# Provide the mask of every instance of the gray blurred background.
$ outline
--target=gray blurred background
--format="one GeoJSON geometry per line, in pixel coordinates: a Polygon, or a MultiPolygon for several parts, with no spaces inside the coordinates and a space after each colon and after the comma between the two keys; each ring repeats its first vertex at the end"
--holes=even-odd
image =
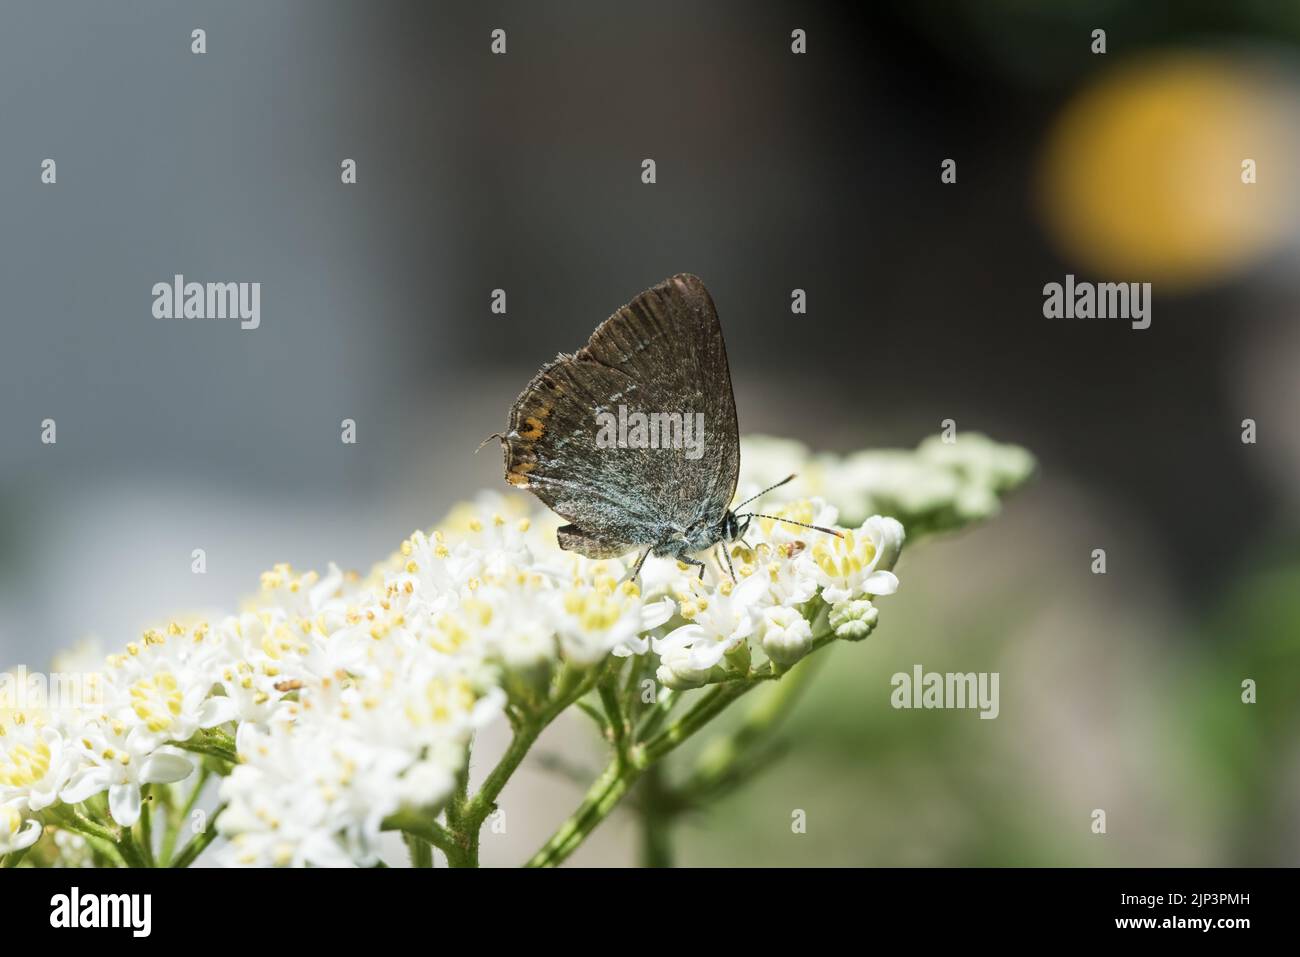
{"type": "MultiPolygon", "coordinates": [[[[882,3],[878,4],[253,2],[116,4],[6,0],[0,8],[0,663],[44,667],[51,653],[92,634],[114,647],[174,612],[231,609],[274,561],[364,568],[479,487],[502,487],[497,454],[472,455],[532,373],[642,289],[680,270],[706,279],[725,326],[743,431],[788,435],[825,450],[914,444],[947,418],[1034,451],[1042,477],[993,524],[906,557],[901,591],[868,646],[841,648],[789,729],[795,752],[741,797],[687,824],[686,863],[1295,863],[1300,556],[1296,533],[1300,466],[1295,189],[1298,8],[1282,3],[882,3]],[[918,662],[937,670],[1003,670],[1001,719],[888,709],[888,675],[918,662]],[[1154,283],[1153,327],[1044,320],[1041,288],[1071,272],[1081,279],[1154,283]],[[151,286],[178,273],[196,281],[261,281],[262,325],[153,319],[151,286]],[[1253,711],[1237,700],[1242,677],[1266,678],[1253,711]],[[1113,808],[1107,840],[1087,833],[1093,807],[1113,808]],[[808,835],[789,834],[789,809],[812,803],[808,835]],[[1089,574],[1091,549],[1108,549],[1110,575],[1089,574]],[[1258,159],[1259,183],[1240,184],[1240,157],[1258,159]],[[807,290],[808,315],[790,314],[791,289],[807,290]],[[489,33],[507,30],[508,54],[490,55],[489,33]],[[1259,444],[1240,443],[1244,417],[1258,420],[1259,444]],[[958,183],[940,184],[940,161],[957,159],[958,183]],[[489,312],[492,289],[507,290],[508,315],[489,312]],[[357,445],[339,442],[341,419],[357,420],[357,445]],[[357,160],[357,184],[339,183],[342,159],[357,160]],[[40,443],[42,419],[57,420],[58,444],[40,443]],[[790,53],[793,28],[807,30],[808,54],[790,53]],[[208,574],[191,574],[192,549],[206,549],[208,574]],[[190,53],[192,29],[207,30],[207,54],[190,53]],[[58,184],[40,183],[44,158],[57,160],[58,184]],[[642,159],[656,160],[658,183],[641,184],[642,159]],[[1107,54],[1089,52],[1096,27],[1107,29],[1107,54]]],[[[518,822],[484,856],[518,861],[580,792],[532,765],[507,793],[518,822]]],[[[617,817],[575,860],[623,863],[634,845],[617,817]]],[[[557,730],[557,746],[598,757],[577,727],[557,730]]]]}

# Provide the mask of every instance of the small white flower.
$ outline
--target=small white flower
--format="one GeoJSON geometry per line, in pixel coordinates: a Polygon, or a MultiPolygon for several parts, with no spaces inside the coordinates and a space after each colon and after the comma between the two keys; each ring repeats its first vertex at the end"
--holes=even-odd
{"type": "Polygon", "coordinates": [[[759,601],[766,594],[767,584],[762,576],[754,574],[732,587],[728,581],[710,594],[702,594],[680,602],[680,614],[689,621],[653,643],[654,649],[664,660],[672,655],[674,673],[680,675],[706,672],[721,661],[725,654],[735,648],[753,633],[756,615],[760,610],[759,601]],[[687,657],[680,656],[683,649],[689,652],[687,657]]]}
{"type": "Polygon", "coordinates": [[[755,550],[756,574],[766,578],[770,600],[773,604],[790,607],[799,606],[814,597],[821,586],[812,563],[802,558],[808,547],[807,541],[798,540],[773,546],[763,543],[755,550]]]}
{"type": "Polygon", "coordinates": [[[283,611],[288,617],[313,619],[320,615],[341,610],[350,598],[359,591],[354,576],[349,576],[333,563],[329,564],[326,575],[321,576],[313,570],[299,575],[288,563],[280,563],[261,575],[261,593],[259,597],[259,608],[266,610],[274,609],[283,611]]]}
{"type": "Polygon", "coordinates": [[[90,723],[81,743],[83,766],[71,779],[59,795],[68,804],[78,803],[107,790],[110,812],[115,822],[124,827],[131,827],[139,820],[141,807],[141,785],[153,783],[171,783],[183,780],[193,771],[193,764],[178,748],[156,745],[156,737],[140,726],[129,727],[120,720],[90,723]]]}
{"type": "Polygon", "coordinates": [[[905,535],[902,525],[892,518],[872,516],[857,531],[846,531],[841,538],[818,541],[811,550],[811,560],[815,564],[819,580],[823,586],[822,598],[830,604],[866,596],[892,595],[898,588],[898,580],[891,570],[901,550],[905,535]]]}
{"type": "Polygon", "coordinates": [[[505,635],[500,642],[501,659],[507,670],[524,672],[553,661],[556,655],[556,639],[553,631],[545,622],[534,619],[522,620],[505,635]]]}
{"type": "Polygon", "coordinates": [[[14,801],[0,805],[0,856],[29,848],[39,840],[42,830],[42,826],[38,818],[28,815],[20,801],[14,801]]]}
{"type": "Polygon", "coordinates": [[[788,667],[807,654],[811,648],[813,636],[810,624],[798,610],[788,607],[772,607],[764,610],[760,620],[760,644],[766,654],[780,665],[788,667]]]}
{"type": "Polygon", "coordinates": [[[616,648],[635,641],[643,626],[643,609],[637,588],[629,583],[627,588],[578,583],[562,592],[554,592],[549,603],[553,622],[565,660],[583,666],[595,664],[616,648]]]}
{"type": "Polygon", "coordinates": [[[213,638],[205,622],[190,629],[173,622],[165,630],[153,629],[145,632],[141,640],[129,644],[125,654],[110,656],[105,673],[104,713],[130,727],[140,727],[157,744],[169,741],[185,741],[199,729],[212,727],[234,716],[219,703],[208,699],[215,677],[226,650],[221,641],[213,638]]]}
{"type": "Polygon", "coordinates": [[[714,670],[714,666],[696,667],[693,663],[693,659],[690,647],[681,645],[669,649],[661,653],[661,662],[656,671],[656,679],[662,685],[677,691],[682,691],[700,687],[708,682],[714,670]]]}
{"type": "Polygon", "coordinates": [[[667,596],[643,604],[639,635],[630,637],[612,649],[612,654],[619,657],[644,654],[651,649],[651,640],[648,634],[671,620],[677,609],[677,602],[667,596]]]}
{"type": "Polygon", "coordinates": [[[69,748],[61,731],[46,722],[44,716],[23,712],[14,712],[0,719],[0,803],[19,801],[27,808],[37,811],[52,805],[76,767],[77,759],[74,749],[69,748]]]}
{"type": "Polygon", "coordinates": [[[289,676],[277,666],[269,666],[264,659],[255,664],[246,660],[234,659],[223,669],[218,679],[223,694],[211,696],[204,703],[205,726],[212,727],[232,720],[240,724],[266,724],[270,719],[284,694],[300,685],[300,679],[289,676]]]}
{"type": "Polygon", "coordinates": [[[353,866],[356,861],[342,841],[349,822],[342,810],[353,803],[348,793],[358,773],[357,763],[348,755],[348,747],[327,724],[304,726],[278,725],[266,732],[251,732],[245,736],[250,751],[241,753],[242,762],[221,783],[220,794],[227,807],[217,823],[217,830],[231,842],[220,851],[219,860],[230,866],[353,866]]]}

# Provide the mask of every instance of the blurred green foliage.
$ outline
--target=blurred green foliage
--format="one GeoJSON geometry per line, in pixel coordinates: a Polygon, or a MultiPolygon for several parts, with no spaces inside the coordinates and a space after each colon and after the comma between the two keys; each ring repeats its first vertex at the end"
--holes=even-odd
{"type": "MultiPolygon", "coordinates": [[[[685,818],[679,830],[679,862],[686,865],[965,866],[1295,865],[1300,841],[1295,817],[1300,768],[1300,561],[1248,574],[1232,583],[1208,612],[1165,645],[1124,645],[1099,651],[1096,673],[1028,675],[1003,667],[1001,716],[985,722],[972,711],[892,709],[889,677],[920,662],[939,671],[979,671],[1016,656],[1015,643],[1056,641],[1030,625],[1037,609],[1033,597],[1017,602],[995,587],[977,605],[964,604],[961,634],[953,634],[951,613],[924,601],[886,611],[883,628],[861,645],[836,645],[779,734],[790,745],[781,761],[706,809],[685,818]],[[1055,749],[1029,733],[1041,717],[1020,702],[1024,680],[1072,687],[1081,699],[1122,717],[1119,735],[1103,728],[1103,748],[1114,752],[1114,778],[1072,789],[1063,772],[1080,742],[1063,738],[1055,749]],[[1108,809],[1108,834],[1092,834],[1089,815],[1095,803],[1108,809]],[[1103,683],[1105,671],[1128,672],[1137,681],[1115,687],[1103,683]],[[807,833],[797,834],[789,827],[794,808],[807,812],[807,833]],[[1242,680],[1257,681],[1258,703],[1242,703],[1242,680]]],[[[1102,623],[1108,611],[1092,607],[1102,623]]]]}

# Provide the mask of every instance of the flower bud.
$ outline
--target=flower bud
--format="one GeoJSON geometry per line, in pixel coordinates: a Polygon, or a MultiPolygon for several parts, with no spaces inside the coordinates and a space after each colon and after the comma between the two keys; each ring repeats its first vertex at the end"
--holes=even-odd
{"type": "Polygon", "coordinates": [[[703,669],[693,666],[690,647],[678,647],[667,651],[661,659],[661,663],[656,672],[656,677],[661,685],[677,691],[684,691],[700,687],[706,683],[715,669],[711,667],[703,669]]]}
{"type": "Polygon", "coordinates": [[[764,609],[760,624],[761,644],[765,653],[777,664],[786,667],[794,664],[811,649],[813,638],[810,623],[794,608],[778,606],[764,609]]]}
{"type": "Polygon", "coordinates": [[[862,528],[871,541],[875,549],[874,568],[879,571],[888,571],[892,570],[900,554],[905,538],[904,526],[894,518],[876,515],[869,518],[862,528]]]}
{"type": "Polygon", "coordinates": [[[833,606],[829,615],[828,622],[837,638],[850,641],[859,641],[867,637],[874,629],[878,616],[878,611],[868,599],[840,602],[833,606]]]}

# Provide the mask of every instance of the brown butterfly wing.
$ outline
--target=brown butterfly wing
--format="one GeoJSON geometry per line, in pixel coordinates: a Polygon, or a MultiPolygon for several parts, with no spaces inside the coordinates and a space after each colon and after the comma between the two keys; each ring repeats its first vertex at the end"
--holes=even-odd
{"type": "Polygon", "coordinates": [[[700,279],[680,274],[646,291],[599,326],[583,349],[571,356],[562,354],[535,375],[513,406],[505,441],[506,481],[529,490],[572,524],[561,531],[561,546],[600,558],[672,539],[694,520],[720,521],[735,492],[739,465],[738,426],[724,343],[716,309],[700,279]],[[704,413],[703,455],[688,459],[686,449],[601,448],[596,443],[598,412],[617,413],[620,404],[633,411],[704,413]]]}

